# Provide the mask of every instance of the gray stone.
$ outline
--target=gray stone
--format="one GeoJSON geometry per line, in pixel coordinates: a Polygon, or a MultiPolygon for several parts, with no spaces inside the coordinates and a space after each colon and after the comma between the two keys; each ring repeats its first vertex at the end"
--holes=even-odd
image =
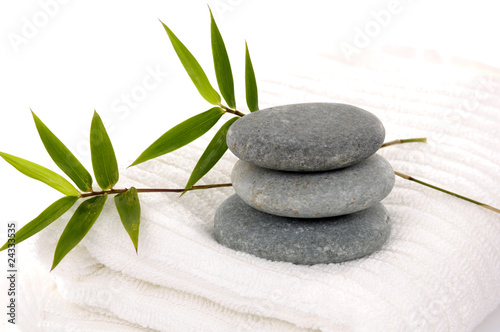
{"type": "Polygon", "coordinates": [[[348,215],[317,219],[288,218],[267,214],[252,208],[246,204],[235,194],[222,203],[215,214],[214,225],[214,231],[215,239],[221,244],[232,249],[245,252],[263,258],[275,261],[283,261],[305,265],[329,263],[336,263],[363,257],[381,248],[389,236],[391,227],[387,211],[383,205],[379,203],[367,209],[348,215]]]}
{"type": "Polygon", "coordinates": [[[227,143],[230,150],[239,158],[265,168],[292,171],[325,171],[349,166],[357,163],[373,154],[379,149],[385,138],[385,130],[380,120],[374,115],[360,108],[350,105],[334,103],[307,103],[279,106],[261,110],[245,116],[234,123],[230,128],[227,134],[227,143]]]}
{"type": "Polygon", "coordinates": [[[353,166],[336,170],[323,172],[291,172],[279,171],[262,168],[241,160],[236,163],[232,171],[231,178],[236,193],[249,205],[264,212],[281,216],[305,218],[318,218],[341,215],[351,213],[365,209],[379,202],[389,194],[395,184],[395,174],[390,164],[380,155],[376,154],[353,166]]]}

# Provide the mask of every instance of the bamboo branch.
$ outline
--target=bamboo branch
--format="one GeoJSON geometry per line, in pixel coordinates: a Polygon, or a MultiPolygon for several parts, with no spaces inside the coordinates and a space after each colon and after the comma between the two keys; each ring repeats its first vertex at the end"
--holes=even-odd
{"type": "MultiPolygon", "coordinates": [[[[184,191],[188,191],[202,189],[207,189],[225,187],[229,187],[233,185],[230,183],[224,183],[222,184],[213,184],[193,186],[189,188],[185,189],[177,188],[173,189],[165,188],[138,188],[136,189],[138,193],[157,193],[161,192],[178,193],[183,193],[184,191]]],[[[83,193],[80,197],[84,198],[94,196],[106,194],[117,194],[126,192],[129,189],[125,188],[126,189],[112,189],[104,191],[95,191],[87,193],[83,193]]]]}

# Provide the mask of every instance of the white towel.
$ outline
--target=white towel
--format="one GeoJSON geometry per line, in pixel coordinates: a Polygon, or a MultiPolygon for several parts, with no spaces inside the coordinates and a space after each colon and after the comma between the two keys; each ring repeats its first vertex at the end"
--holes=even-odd
{"type": "MultiPolygon", "coordinates": [[[[191,191],[181,198],[176,194],[141,194],[142,216],[138,256],[122,226],[110,196],[101,216],[87,236],[49,275],[38,270],[21,280],[23,301],[31,302],[32,315],[40,319],[19,319],[22,331],[245,331],[470,331],[500,303],[500,215],[472,204],[408,181],[398,178],[394,190],[383,202],[389,211],[392,222],[392,234],[381,250],[365,258],[338,264],[304,266],[269,261],[221,246],[213,239],[213,216],[218,205],[233,192],[232,188],[191,191]]],[[[396,170],[495,206],[500,207],[500,97],[500,71],[477,63],[408,48],[386,48],[383,52],[367,55],[353,64],[322,55],[313,63],[276,78],[259,81],[261,107],[300,102],[346,102],[366,109],[377,115],[386,126],[387,140],[412,137],[428,137],[429,144],[408,144],[383,148],[380,152],[396,170]]],[[[208,141],[208,137],[171,154],[123,171],[118,187],[182,187],[208,141]]],[[[70,212],[38,236],[36,247],[45,272],[49,270],[58,237],[69,217],[70,212]]],[[[203,179],[202,183],[222,183],[230,181],[229,175],[236,158],[228,152],[221,162],[203,179]]]]}

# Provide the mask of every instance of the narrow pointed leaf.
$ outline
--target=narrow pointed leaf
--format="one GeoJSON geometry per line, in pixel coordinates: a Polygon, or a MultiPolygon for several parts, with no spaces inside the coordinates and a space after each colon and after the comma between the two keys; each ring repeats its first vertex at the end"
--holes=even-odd
{"type": "Polygon", "coordinates": [[[125,229],[129,235],[134,245],[136,251],[137,253],[138,248],[140,217],[141,212],[140,208],[140,204],[138,194],[136,188],[132,187],[124,193],[117,194],[114,199],[116,207],[123,225],[125,229]]]}
{"type": "Polygon", "coordinates": [[[107,194],[95,196],[84,201],[77,209],[66,226],[57,244],[54,256],[53,263],[51,270],[53,270],[68,253],[82,240],[94,224],[101,212],[107,199],[107,194]]]}
{"type": "Polygon", "coordinates": [[[179,124],[168,131],[159,138],[141,154],[131,166],[133,166],[168,153],[173,151],[193,141],[201,136],[209,130],[220,118],[225,113],[220,107],[214,107],[209,110],[192,117],[179,124]]]}
{"type": "Polygon", "coordinates": [[[195,86],[198,90],[202,97],[210,103],[216,105],[220,104],[221,100],[220,96],[210,83],[205,73],[196,59],[170,29],[162,22],[162,24],[168,35],[176,53],[195,86]]]}
{"type": "Polygon", "coordinates": [[[258,94],[256,80],[254,71],[249,52],[247,43],[245,43],[246,48],[245,63],[245,77],[246,97],[247,105],[250,111],[253,112],[259,110],[258,103],[258,94]]]}
{"type": "Polygon", "coordinates": [[[118,166],[113,147],[100,116],[95,111],[92,121],[90,135],[90,146],[92,163],[95,177],[98,184],[104,190],[111,188],[118,182],[119,176],[118,166]]]}
{"type": "Polygon", "coordinates": [[[219,130],[209,144],[197,163],[185,187],[187,189],[191,187],[197,183],[206,173],[208,173],[220,159],[224,154],[228,148],[226,141],[226,136],[229,128],[239,117],[234,117],[227,121],[219,130]]]}
{"type": "Polygon", "coordinates": [[[15,234],[14,240],[9,243],[9,240],[0,248],[0,252],[1,251],[8,248],[9,244],[18,244],[39,232],[56,220],[60,217],[71,208],[78,199],[78,197],[74,196],[65,196],[52,204],[48,207],[38,216],[20,229],[15,234]]]}
{"type": "Polygon", "coordinates": [[[25,175],[32,178],[40,181],[48,185],[64,194],[68,196],[79,196],[80,192],[69,182],[64,178],[58,174],[44,167],[37,164],[21,158],[5,153],[0,152],[0,156],[4,159],[19,171],[25,175]]]}
{"type": "Polygon", "coordinates": [[[33,117],[40,137],[48,153],[59,168],[77,185],[79,189],[85,192],[91,191],[92,187],[92,178],[90,174],[78,160],[70,151],[49,129],[32,111],[33,117]]]}
{"type": "Polygon", "coordinates": [[[226,49],[223,39],[217,26],[211,11],[210,9],[211,23],[211,40],[213,57],[216,76],[219,88],[221,93],[230,108],[236,108],[233,77],[228,55],[226,49]]]}

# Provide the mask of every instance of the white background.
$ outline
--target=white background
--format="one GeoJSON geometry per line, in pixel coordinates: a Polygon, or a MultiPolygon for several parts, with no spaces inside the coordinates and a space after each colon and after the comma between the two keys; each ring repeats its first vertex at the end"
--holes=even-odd
{"type": "MultiPolygon", "coordinates": [[[[457,2],[453,1],[410,0],[309,1],[222,0],[218,1],[158,1],[33,0],[0,3],[0,151],[20,156],[56,170],[38,138],[30,113],[30,107],[45,123],[79,158],[90,169],[90,157],[88,153],[88,133],[93,110],[97,110],[106,124],[120,164],[127,164],[170,127],[187,118],[209,108],[208,104],[201,98],[183,70],[158,19],[166,23],[194,54],[205,69],[211,81],[215,83],[210,50],[208,2],[223,34],[232,64],[236,85],[237,100],[242,100],[243,90],[244,39],[248,42],[258,80],[271,77],[279,72],[292,71],[317,53],[339,53],[341,43],[354,45],[357,31],[365,29],[383,9],[398,8],[360,51],[364,52],[386,43],[434,49],[446,55],[458,55],[500,67],[500,49],[497,45],[500,22],[491,1],[482,0],[457,2]]],[[[3,161],[0,165],[0,207],[2,214],[0,221],[0,241],[6,240],[7,222],[16,221],[20,227],[60,196],[57,192],[19,174],[3,161]]],[[[496,309],[475,332],[500,331],[500,310],[496,309]]],[[[19,271],[23,270],[23,255],[29,256],[28,243],[18,249],[19,271]]],[[[6,302],[6,284],[3,276],[0,291],[1,308],[6,302]]],[[[6,270],[6,254],[0,255],[0,266],[6,270]]],[[[0,311],[1,323],[5,325],[5,316],[0,311]]]]}

